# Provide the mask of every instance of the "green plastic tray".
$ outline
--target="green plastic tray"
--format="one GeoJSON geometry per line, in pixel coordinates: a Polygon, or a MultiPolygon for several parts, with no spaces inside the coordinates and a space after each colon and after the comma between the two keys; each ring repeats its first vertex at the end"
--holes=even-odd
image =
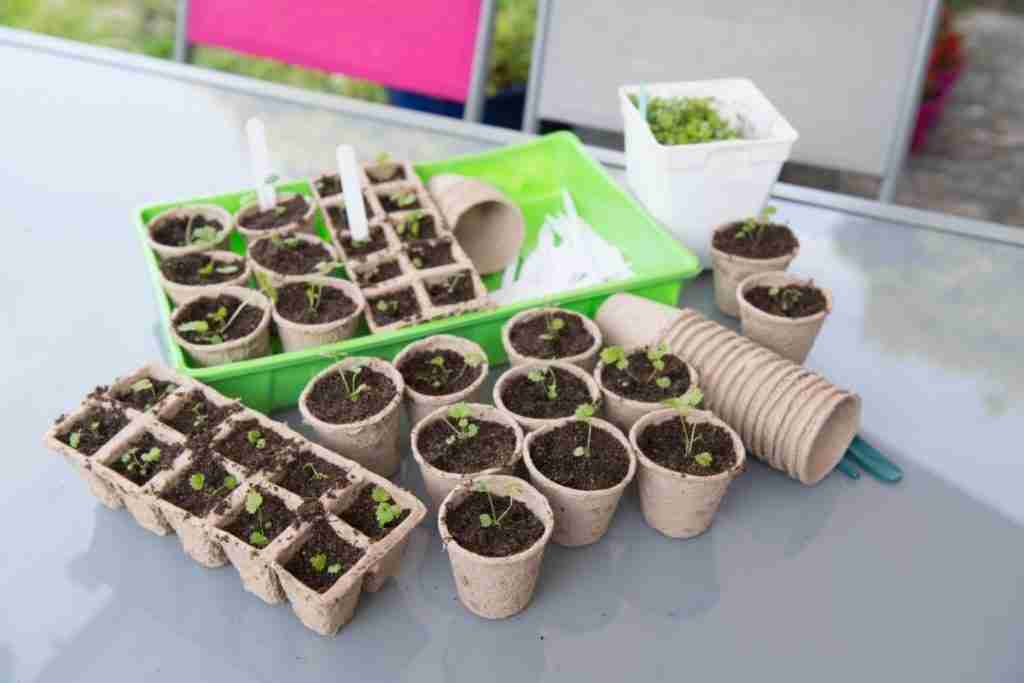
{"type": "MultiPolygon", "coordinates": [[[[562,210],[561,189],[570,191],[580,215],[605,239],[619,248],[634,268],[635,277],[447,319],[432,321],[396,331],[370,335],[364,321],[355,337],[327,346],[284,354],[275,338],[271,356],[208,368],[198,368],[175,342],[169,330],[172,305],[161,288],[157,258],[146,243],[146,225],[158,212],[172,207],[197,203],[215,203],[234,213],[248,191],[145,206],[136,211],[135,219],[159,305],[162,332],[173,366],[226,395],[239,398],[249,406],[265,413],[294,406],[305,384],[339,354],[374,356],[390,360],[410,342],[438,333],[450,333],[473,340],[485,348],[492,365],[506,361],[500,334],[502,324],[519,311],[540,305],[559,305],[592,317],[601,303],[610,295],[625,291],[674,306],[683,283],[700,272],[697,258],[674,239],[587,154],[577,137],[563,131],[525,143],[479,154],[414,165],[424,181],[439,173],[455,173],[478,177],[498,187],[522,208],[528,225],[522,255],[534,248],[539,229],[547,215],[562,210]]],[[[312,195],[308,180],[279,184],[278,189],[312,195]]],[[[244,255],[245,239],[235,233],[231,243],[232,250],[244,255]]],[[[489,290],[500,286],[500,273],[483,278],[489,290]]],[[[319,212],[316,226],[322,238],[329,236],[319,212]]]]}

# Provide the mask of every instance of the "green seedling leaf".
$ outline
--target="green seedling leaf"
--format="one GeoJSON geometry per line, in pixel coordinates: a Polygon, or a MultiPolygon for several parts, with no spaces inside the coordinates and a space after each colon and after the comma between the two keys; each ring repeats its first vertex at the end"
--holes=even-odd
{"type": "Polygon", "coordinates": [[[255,514],[261,507],[263,503],[263,497],[258,491],[251,491],[246,495],[245,504],[245,509],[250,514],[255,514]]]}
{"type": "Polygon", "coordinates": [[[205,277],[211,275],[214,271],[215,263],[211,258],[204,267],[198,268],[197,274],[201,277],[205,277]]]}
{"type": "Polygon", "coordinates": [[[382,502],[377,505],[375,514],[378,525],[382,528],[396,520],[400,515],[402,511],[400,507],[396,504],[382,502]]]}
{"type": "Polygon", "coordinates": [[[269,544],[269,540],[263,532],[259,530],[254,530],[250,533],[249,540],[250,544],[257,547],[264,547],[269,544]]]}
{"type": "Polygon", "coordinates": [[[196,491],[200,491],[204,488],[205,484],[205,475],[202,473],[196,473],[191,475],[189,479],[189,483],[191,488],[196,491]]]}
{"type": "Polygon", "coordinates": [[[472,414],[469,407],[464,401],[453,405],[449,408],[448,413],[450,418],[462,420],[467,418],[472,414]]]}
{"type": "Polygon", "coordinates": [[[328,559],[326,554],[322,553],[318,553],[310,557],[309,561],[312,568],[315,572],[322,573],[326,568],[328,559]]]}
{"type": "Polygon", "coordinates": [[[340,573],[342,568],[341,563],[334,563],[327,567],[327,572],[330,574],[335,575],[340,573]]]}
{"type": "Polygon", "coordinates": [[[132,393],[138,393],[144,391],[154,391],[154,386],[151,380],[146,378],[134,382],[131,386],[132,393]]]}
{"type": "Polygon", "coordinates": [[[196,321],[191,321],[179,324],[177,328],[179,332],[193,332],[201,335],[209,332],[210,328],[208,323],[203,320],[198,320],[196,321]]]}
{"type": "Polygon", "coordinates": [[[140,457],[143,462],[150,463],[158,462],[161,458],[161,449],[158,447],[152,447],[140,457]]]}
{"type": "Polygon", "coordinates": [[[251,430],[247,432],[247,441],[258,449],[263,449],[266,445],[266,440],[259,430],[251,430]]]}
{"type": "Polygon", "coordinates": [[[70,447],[77,450],[80,444],[81,436],[80,431],[70,432],[68,440],[70,447]]]}
{"type": "Polygon", "coordinates": [[[225,489],[230,491],[237,487],[238,482],[237,478],[232,475],[226,475],[223,481],[221,486],[225,489]]]}
{"type": "Polygon", "coordinates": [[[278,295],[277,290],[270,278],[264,271],[255,271],[254,274],[259,290],[273,302],[276,303],[278,295]]]}
{"type": "Polygon", "coordinates": [[[239,271],[239,267],[236,265],[230,264],[227,264],[216,267],[216,272],[220,274],[233,274],[239,271]]]}
{"type": "Polygon", "coordinates": [[[708,452],[701,452],[694,456],[694,461],[699,465],[703,467],[707,467],[713,464],[713,456],[708,452]]]}
{"type": "Polygon", "coordinates": [[[575,417],[584,420],[588,420],[594,416],[596,410],[594,405],[587,403],[578,405],[575,411],[575,417]]]}
{"type": "Polygon", "coordinates": [[[374,501],[378,503],[388,502],[391,498],[387,490],[379,486],[375,486],[371,492],[371,496],[374,501]]]}
{"type": "Polygon", "coordinates": [[[583,456],[587,454],[586,448],[583,446],[578,446],[573,450],[573,455],[578,457],[583,456]]]}
{"type": "Polygon", "coordinates": [[[536,383],[544,381],[545,373],[541,370],[530,370],[527,376],[530,381],[536,383]]]}
{"type": "Polygon", "coordinates": [[[495,520],[489,513],[484,513],[479,516],[481,528],[489,528],[495,524],[495,520]]]}
{"type": "Polygon", "coordinates": [[[622,346],[611,346],[602,350],[600,354],[601,361],[610,366],[614,365],[618,370],[626,370],[628,366],[628,358],[622,346]]]}
{"type": "Polygon", "coordinates": [[[191,240],[191,244],[195,245],[196,244],[211,245],[216,243],[218,239],[218,231],[212,226],[203,226],[192,231],[191,240]]]}
{"type": "Polygon", "coordinates": [[[667,388],[671,386],[672,382],[668,377],[660,377],[655,380],[655,384],[660,388],[667,388]]]}
{"type": "Polygon", "coordinates": [[[434,357],[430,360],[430,364],[439,368],[443,368],[445,364],[444,356],[439,355],[434,357]]]}
{"type": "Polygon", "coordinates": [[[487,361],[486,357],[482,354],[478,353],[470,353],[463,357],[465,365],[474,368],[478,367],[487,361]]]}

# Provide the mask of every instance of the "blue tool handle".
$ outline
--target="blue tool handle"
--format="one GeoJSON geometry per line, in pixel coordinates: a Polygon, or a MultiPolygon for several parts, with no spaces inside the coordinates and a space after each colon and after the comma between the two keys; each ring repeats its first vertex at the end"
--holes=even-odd
{"type": "Polygon", "coordinates": [[[903,476],[903,470],[890,461],[879,451],[858,436],[854,439],[846,453],[845,457],[849,457],[863,469],[882,481],[891,482],[899,482],[903,476]]]}
{"type": "Polygon", "coordinates": [[[842,473],[855,480],[860,479],[861,476],[859,471],[856,467],[850,460],[849,455],[845,455],[836,466],[836,469],[842,473]]]}

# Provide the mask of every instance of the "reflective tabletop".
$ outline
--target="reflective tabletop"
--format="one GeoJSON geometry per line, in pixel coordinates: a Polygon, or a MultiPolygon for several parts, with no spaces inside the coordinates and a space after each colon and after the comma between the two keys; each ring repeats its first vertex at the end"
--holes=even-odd
{"type": "MultiPolygon", "coordinates": [[[[95,385],[161,356],[156,309],[130,219],[131,208],[145,202],[237,189],[250,181],[242,122],[262,115],[284,176],[306,176],[331,166],[334,145],[349,141],[367,158],[381,151],[423,161],[476,152],[517,138],[514,134],[228,78],[197,76],[193,69],[157,67],[140,58],[109,59],[0,32],[0,180],[7,259],[0,278],[4,291],[4,424],[9,450],[0,467],[3,551],[0,555],[0,681],[353,681],[714,680],[863,681],[867,680],[1016,681],[1024,679],[1024,504],[1020,433],[1024,423],[1023,307],[1015,277],[1024,271],[1024,250],[792,201],[778,201],[780,215],[801,235],[802,250],[792,269],[832,287],[836,304],[807,363],[864,397],[864,435],[906,471],[896,486],[834,473],[814,488],[805,487],[755,462],[733,486],[710,532],[689,542],[668,540],[642,523],[635,489],[628,492],[606,538],[587,549],[548,548],[534,602],[522,615],[497,623],[478,619],[460,607],[432,516],[413,533],[400,576],[378,594],[365,594],[352,623],[333,639],[307,632],[286,607],[269,607],[244,591],[234,569],[204,570],[186,557],[173,537],[160,539],[137,527],[129,515],[101,507],[64,463],[41,447],[40,437],[51,421],[95,385]]],[[[685,288],[680,303],[715,315],[707,276],[685,288]]],[[[398,481],[422,496],[420,476],[407,453],[398,481]]],[[[299,425],[294,412],[277,416],[299,425]]]]}

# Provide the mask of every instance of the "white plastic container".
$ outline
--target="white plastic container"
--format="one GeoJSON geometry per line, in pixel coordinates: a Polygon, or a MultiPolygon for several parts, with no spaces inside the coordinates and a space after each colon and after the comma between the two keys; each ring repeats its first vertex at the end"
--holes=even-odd
{"type": "Polygon", "coordinates": [[[796,132],[752,82],[746,79],[624,85],[618,89],[624,123],[627,176],[629,185],[648,210],[686,246],[696,254],[705,268],[711,267],[710,242],[712,231],[723,224],[755,215],[761,210],[798,136],[796,132]],[[649,97],[711,97],[718,112],[742,132],[742,139],[696,144],[665,146],[656,140],[646,121],[627,96],[638,95],[643,89],[649,97]]]}

